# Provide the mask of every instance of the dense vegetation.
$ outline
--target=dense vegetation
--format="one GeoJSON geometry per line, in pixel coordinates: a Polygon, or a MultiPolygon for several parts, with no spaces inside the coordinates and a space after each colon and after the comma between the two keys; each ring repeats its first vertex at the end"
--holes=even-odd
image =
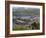
{"type": "Polygon", "coordinates": [[[39,22],[35,25],[37,26],[33,25],[36,23],[31,23],[33,24],[30,26],[24,25],[26,26],[19,25],[15,25],[15,29],[14,27],[13,30],[37,30],[38,29],[39,31],[40,27],[40,23],[39,22]]]}

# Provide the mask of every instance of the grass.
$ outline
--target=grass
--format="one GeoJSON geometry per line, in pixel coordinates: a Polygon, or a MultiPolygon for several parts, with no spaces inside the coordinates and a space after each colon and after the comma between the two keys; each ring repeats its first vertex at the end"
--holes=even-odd
{"type": "Polygon", "coordinates": [[[13,27],[13,30],[28,30],[26,29],[31,30],[31,25],[30,27],[28,26],[16,25],[14,29],[13,27]]]}
{"type": "Polygon", "coordinates": [[[13,27],[13,31],[22,30],[37,30],[35,29],[39,30],[40,28],[40,24],[39,22],[35,28],[34,24],[34,22],[31,26],[25,25],[16,25],[13,27]]]}

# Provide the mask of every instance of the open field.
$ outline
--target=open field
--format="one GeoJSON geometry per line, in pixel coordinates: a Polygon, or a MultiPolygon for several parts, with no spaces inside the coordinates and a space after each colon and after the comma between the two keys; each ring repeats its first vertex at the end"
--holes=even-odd
{"type": "Polygon", "coordinates": [[[30,26],[26,26],[18,25],[17,27],[17,24],[13,30],[31,30],[33,28],[30,26]]]}

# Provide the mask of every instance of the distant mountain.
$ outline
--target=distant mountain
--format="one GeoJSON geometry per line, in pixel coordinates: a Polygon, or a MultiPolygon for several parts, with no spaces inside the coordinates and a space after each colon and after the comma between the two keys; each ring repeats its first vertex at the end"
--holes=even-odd
{"type": "Polygon", "coordinates": [[[36,8],[30,8],[18,7],[19,8],[14,7],[13,10],[13,16],[18,15],[35,15],[40,16],[40,9],[36,8]]]}

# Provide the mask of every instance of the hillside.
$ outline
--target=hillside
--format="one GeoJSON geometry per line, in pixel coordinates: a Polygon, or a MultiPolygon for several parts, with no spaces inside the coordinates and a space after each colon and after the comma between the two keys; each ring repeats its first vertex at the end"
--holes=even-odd
{"type": "Polygon", "coordinates": [[[14,6],[13,10],[13,14],[14,16],[18,14],[23,15],[35,15],[40,16],[40,10],[36,8],[27,8],[21,7],[15,8],[14,6]]]}

